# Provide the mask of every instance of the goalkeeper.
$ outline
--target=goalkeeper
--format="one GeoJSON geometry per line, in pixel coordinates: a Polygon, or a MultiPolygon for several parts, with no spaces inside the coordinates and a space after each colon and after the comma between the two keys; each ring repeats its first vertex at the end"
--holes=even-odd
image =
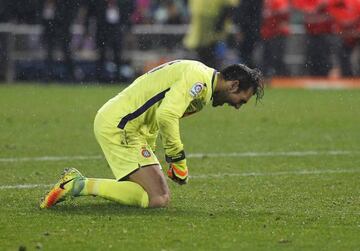
{"type": "Polygon", "coordinates": [[[165,158],[169,165],[166,173],[169,178],[180,185],[188,183],[188,169],[185,152],[180,138],[179,125],[179,119],[199,111],[206,105],[212,102],[213,107],[228,104],[238,109],[255,94],[258,101],[263,95],[263,85],[260,72],[240,64],[231,65],[219,72],[197,61],[185,60],[176,60],[157,67],[138,78],[130,85],[116,96],[108,101],[97,113],[94,123],[94,130],[96,138],[116,179],[87,178],[74,168],[66,169],[62,177],[41,202],[40,208],[48,208],[69,197],[94,195],[127,205],[143,207],[164,207],[168,205],[170,197],[169,189],[165,178],[158,160],[154,153],[156,140],[159,134],[166,154],[165,158]]]}

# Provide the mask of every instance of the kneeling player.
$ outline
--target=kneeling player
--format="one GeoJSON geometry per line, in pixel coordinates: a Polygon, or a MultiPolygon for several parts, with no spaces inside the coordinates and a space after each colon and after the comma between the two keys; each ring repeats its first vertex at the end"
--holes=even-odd
{"type": "Polygon", "coordinates": [[[108,101],[97,113],[94,124],[94,130],[96,138],[116,179],[85,178],[77,169],[67,169],[60,180],[45,197],[41,203],[40,208],[48,208],[69,197],[92,195],[98,196],[127,205],[143,207],[164,207],[169,204],[170,195],[167,183],[158,160],[154,153],[156,138],[160,134],[169,167],[167,171],[167,176],[179,184],[186,184],[188,179],[188,171],[185,153],[180,138],[179,119],[199,111],[212,101],[214,107],[228,104],[238,109],[254,95],[258,101],[263,95],[263,85],[260,72],[240,64],[231,65],[219,72],[197,61],[183,60],[177,60],[162,65],[137,78],[134,82],[116,96],[108,101]]]}

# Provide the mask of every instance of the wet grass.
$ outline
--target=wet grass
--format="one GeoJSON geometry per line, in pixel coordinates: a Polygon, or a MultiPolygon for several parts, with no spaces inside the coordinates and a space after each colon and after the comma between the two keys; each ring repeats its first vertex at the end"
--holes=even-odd
{"type": "MultiPolygon", "coordinates": [[[[49,250],[360,250],[360,115],[360,90],[267,90],[263,102],[255,106],[253,101],[238,112],[228,107],[214,109],[209,107],[202,112],[181,121],[182,137],[187,153],[204,153],[204,158],[189,158],[190,184],[181,187],[168,181],[172,192],[172,202],[167,209],[141,209],[122,206],[100,198],[88,197],[64,202],[49,210],[38,210],[39,199],[47,189],[47,185],[55,182],[65,166],[75,166],[87,176],[112,178],[111,173],[104,159],[83,159],[48,161],[41,161],[30,158],[48,156],[100,156],[101,152],[92,133],[92,122],[98,107],[121,90],[122,86],[74,86],[19,84],[15,85],[0,85],[0,203],[0,250],[17,250],[21,247],[30,250],[40,249],[49,250]],[[275,153],[304,152],[313,151],[314,155],[296,156],[286,155],[215,157],[206,153],[275,153]],[[41,186],[23,189],[17,186],[25,184],[38,184],[41,186]]],[[[163,159],[162,149],[158,149],[159,158],[163,159]]]]}

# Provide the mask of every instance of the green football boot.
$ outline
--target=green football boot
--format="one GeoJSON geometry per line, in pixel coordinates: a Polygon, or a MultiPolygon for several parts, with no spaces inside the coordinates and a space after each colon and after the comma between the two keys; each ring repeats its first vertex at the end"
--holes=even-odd
{"type": "Polygon", "coordinates": [[[79,196],[80,192],[84,186],[84,180],[86,179],[77,169],[73,168],[65,169],[60,179],[46,195],[42,200],[40,204],[40,208],[49,208],[58,203],[65,200],[66,198],[79,196]]]}

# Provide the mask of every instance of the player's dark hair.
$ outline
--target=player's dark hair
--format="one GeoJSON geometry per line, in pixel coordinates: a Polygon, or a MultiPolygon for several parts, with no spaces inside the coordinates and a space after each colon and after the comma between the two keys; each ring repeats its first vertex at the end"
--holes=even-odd
{"type": "Polygon", "coordinates": [[[234,64],[226,67],[222,70],[220,72],[225,81],[234,80],[239,80],[239,91],[243,90],[247,90],[252,87],[254,91],[253,95],[256,95],[256,102],[257,102],[263,97],[264,93],[264,88],[263,77],[261,71],[257,69],[252,69],[242,64],[234,64]]]}

